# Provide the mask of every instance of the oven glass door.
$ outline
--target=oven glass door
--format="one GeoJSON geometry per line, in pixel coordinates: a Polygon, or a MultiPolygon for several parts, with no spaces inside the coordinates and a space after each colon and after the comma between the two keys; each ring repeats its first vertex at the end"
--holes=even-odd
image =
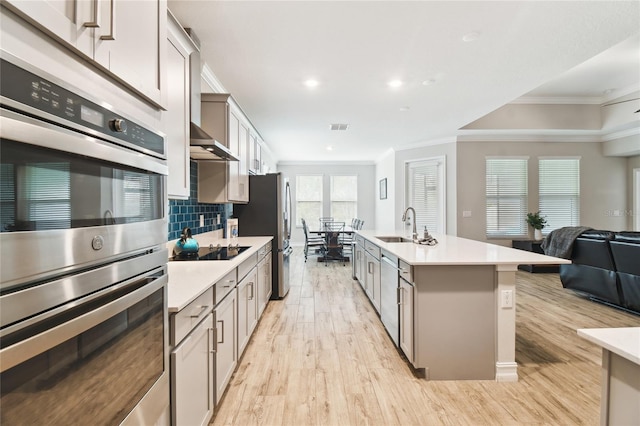
{"type": "Polygon", "coordinates": [[[89,157],[7,140],[1,140],[2,152],[0,170],[0,232],[31,231],[80,228],[84,227],[145,222],[164,218],[164,179],[162,175],[89,157]]]}
{"type": "Polygon", "coordinates": [[[164,309],[166,293],[166,276],[163,272],[151,277],[147,276],[122,290],[72,309],[62,319],[54,318],[48,329],[31,336],[18,336],[19,342],[10,337],[3,339],[2,360],[4,365],[17,364],[0,374],[1,397],[0,424],[80,424],[89,425],[121,423],[164,373],[167,367],[165,354],[166,322],[164,309]],[[34,356],[24,355],[35,346],[42,347],[42,352],[34,356]]]}

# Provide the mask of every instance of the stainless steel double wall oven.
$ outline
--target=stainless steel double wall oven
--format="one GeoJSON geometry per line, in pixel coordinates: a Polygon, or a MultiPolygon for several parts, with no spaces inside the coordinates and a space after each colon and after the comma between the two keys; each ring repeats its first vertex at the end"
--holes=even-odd
{"type": "Polygon", "coordinates": [[[0,375],[1,397],[0,424],[152,424],[169,418],[168,353],[166,214],[166,145],[163,135],[149,129],[88,94],[90,88],[79,89],[3,51],[1,55],[0,167],[0,375]]]}

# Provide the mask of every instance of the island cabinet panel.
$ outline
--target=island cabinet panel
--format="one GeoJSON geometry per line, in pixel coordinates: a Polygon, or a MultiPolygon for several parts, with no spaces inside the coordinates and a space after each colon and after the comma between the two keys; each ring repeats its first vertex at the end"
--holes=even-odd
{"type": "Polygon", "coordinates": [[[400,279],[400,301],[399,324],[399,345],[409,362],[414,363],[414,286],[403,279],[400,279]]]}
{"type": "Polygon", "coordinates": [[[445,266],[437,265],[431,266],[413,265],[414,285],[414,367],[425,369],[425,377],[430,380],[494,380],[496,376],[496,342],[495,269],[493,265],[445,266]]]}

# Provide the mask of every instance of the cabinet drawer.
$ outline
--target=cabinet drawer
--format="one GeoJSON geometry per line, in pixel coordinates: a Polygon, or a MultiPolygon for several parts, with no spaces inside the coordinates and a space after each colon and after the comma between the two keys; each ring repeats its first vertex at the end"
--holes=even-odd
{"type": "Polygon", "coordinates": [[[230,292],[236,287],[237,281],[236,269],[230,272],[224,277],[216,283],[215,288],[215,304],[217,304],[223,300],[226,295],[230,292]]]}
{"type": "Polygon", "coordinates": [[[272,242],[270,242],[265,245],[258,250],[258,260],[262,260],[265,257],[267,253],[271,252],[272,248],[272,242]]]}
{"type": "Polygon", "coordinates": [[[399,260],[399,273],[400,277],[401,277],[409,283],[413,284],[413,280],[412,267],[406,262],[402,260],[399,260]]]}
{"type": "Polygon", "coordinates": [[[170,328],[171,326],[171,345],[175,346],[203,319],[212,311],[214,304],[213,287],[210,287],[182,310],[175,314],[171,315],[170,328]]]}
{"type": "Polygon", "coordinates": [[[237,276],[239,282],[257,265],[258,261],[258,253],[254,253],[254,254],[240,264],[237,269],[239,274],[237,276]]]}
{"type": "Polygon", "coordinates": [[[365,250],[378,260],[380,259],[380,248],[376,245],[367,240],[365,240],[365,250]]]}
{"type": "Polygon", "coordinates": [[[365,241],[363,237],[357,234],[355,236],[356,243],[361,246],[364,247],[365,241]]]}

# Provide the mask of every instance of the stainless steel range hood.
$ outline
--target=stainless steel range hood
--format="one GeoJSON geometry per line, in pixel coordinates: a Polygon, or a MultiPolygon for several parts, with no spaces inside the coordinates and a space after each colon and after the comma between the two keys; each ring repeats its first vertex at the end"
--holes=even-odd
{"type": "Polygon", "coordinates": [[[234,155],[229,149],[222,144],[211,137],[201,128],[192,121],[190,124],[190,157],[195,160],[224,161],[239,161],[239,158],[234,155]]]}
{"type": "Polygon", "coordinates": [[[211,136],[200,127],[201,121],[201,91],[200,82],[201,76],[200,43],[198,39],[191,28],[185,28],[185,30],[198,48],[190,56],[190,156],[192,160],[207,161],[239,161],[239,158],[232,153],[228,148],[211,136]]]}

